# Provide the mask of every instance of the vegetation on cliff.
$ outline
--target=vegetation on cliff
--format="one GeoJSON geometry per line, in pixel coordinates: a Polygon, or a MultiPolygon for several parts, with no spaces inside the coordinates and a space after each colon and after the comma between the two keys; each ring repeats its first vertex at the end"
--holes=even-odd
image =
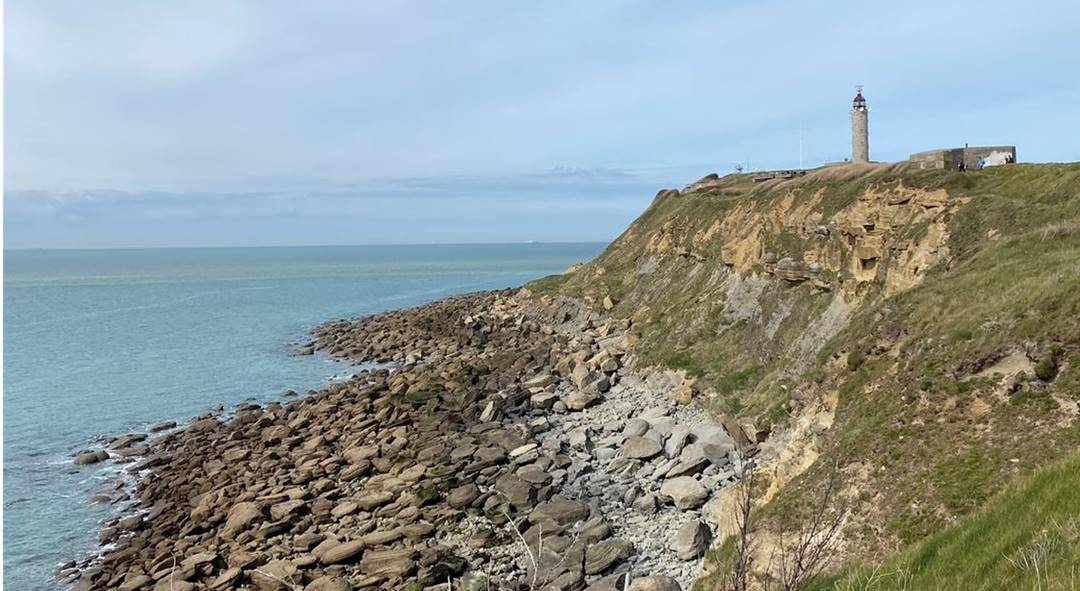
{"type": "MultiPolygon", "coordinates": [[[[697,377],[700,393],[714,409],[753,422],[755,432],[775,431],[762,447],[774,446],[775,458],[756,518],[772,531],[799,521],[808,495],[821,488],[828,466],[839,466],[845,485],[842,495],[851,510],[844,527],[842,553],[849,564],[871,563],[931,536],[965,535],[939,532],[964,520],[1011,484],[1064,457],[1080,442],[1080,229],[1080,164],[1014,165],[964,173],[916,170],[900,165],[825,167],[798,179],[754,184],[748,175],[709,176],[682,191],[662,191],[647,210],[601,256],[572,273],[534,282],[533,291],[612,299],[614,313],[632,319],[641,337],[636,363],[678,367],[697,377]]],[[[1012,495],[1001,507],[1037,501],[1039,495],[1012,495]]],[[[1054,471],[1033,480],[1032,491],[1054,471]]],[[[933,561],[914,561],[913,566],[930,568],[933,561]]]]}

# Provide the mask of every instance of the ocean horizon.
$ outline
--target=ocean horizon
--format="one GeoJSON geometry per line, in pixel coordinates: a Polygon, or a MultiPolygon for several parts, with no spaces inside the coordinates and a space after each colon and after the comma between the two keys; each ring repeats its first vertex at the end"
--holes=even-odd
{"type": "Polygon", "coordinates": [[[291,352],[313,327],[325,321],[408,307],[466,292],[513,287],[593,258],[605,243],[491,243],[487,244],[50,249],[4,250],[4,403],[4,526],[6,531],[4,586],[33,591],[61,588],[53,574],[62,563],[96,551],[99,522],[126,506],[126,501],[90,505],[89,497],[103,492],[118,496],[112,488],[119,465],[109,462],[82,467],[71,464],[72,454],[99,446],[102,437],[140,431],[162,420],[184,421],[221,405],[225,411],[240,403],[263,403],[280,398],[285,390],[304,392],[352,374],[356,368],[323,356],[292,356],[291,352]]]}

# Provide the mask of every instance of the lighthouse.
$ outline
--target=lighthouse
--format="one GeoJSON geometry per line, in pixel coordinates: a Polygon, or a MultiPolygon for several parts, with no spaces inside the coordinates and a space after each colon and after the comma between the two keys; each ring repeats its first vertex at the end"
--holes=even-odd
{"type": "Polygon", "coordinates": [[[869,163],[868,124],[868,110],[865,99],[862,93],[862,86],[856,86],[856,94],[854,98],[851,114],[852,128],[852,161],[858,163],[869,163]]]}

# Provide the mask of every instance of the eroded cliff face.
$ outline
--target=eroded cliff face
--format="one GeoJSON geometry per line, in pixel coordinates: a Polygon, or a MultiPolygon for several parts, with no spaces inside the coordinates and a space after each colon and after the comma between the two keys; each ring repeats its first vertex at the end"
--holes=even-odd
{"type": "MultiPolygon", "coordinates": [[[[869,184],[852,202],[835,211],[829,211],[824,187],[808,194],[796,188],[784,190],[783,183],[777,183],[778,198],[758,199],[756,193],[738,201],[720,217],[708,221],[677,215],[648,234],[644,250],[647,255],[661,256],[674,253],[700,263],[716,262],[708,253],[719,252],[718,261],[739,274],[763,273],[791,282],[809,282],[817,288],[836,290],[849,299],[860,296],[860,287],[880,282],[886,296],[899,293],[920,283],[928,270],[948,256],[948,222],[955,209],[967,201],[961,198],[951,199],[944,189],[929,190],[904,186],[902,181],[869,184]]],[[[701,193],[691,192],[666,199],[693,199],[701,193]]]]}
{"type": "Polygon", "coordinates": [[[870,561],[968,514],[1011,479],[1053,459],[1080,442],[1073,383],[1080,384],[1080,304],[1075,296],[1080,278],[1080,165],[1024,166],[966,174],[910,170],[901,165],[827,167],[795,179],[753,183],[747,175],[706,178],[681,191],[661,190],[647,211],[599,257],[569,274],[536,283],[535,289],[610,302],[613,314],[629,319],[640,341],[627,358],[632,364],[678,368],[697,378],[695,394],[717,413],[738,417],[759,445],[769,476],[759,499],[766,524],[774,530],[800,521],[799,504],[819,490],[829,471],[839,471],[844,480],[841,495],[852,510],[844,529],[843,557],[870,561]],[[1002,359],[1023,370],[1001,373],[1002,359]],[[1054,369],[1032,376],[1039,362],[1054,369]]]}
{"type": "Polygon", "coordinates": [[[927,188],[911,183],[897,167],[842,166],[815,171],[803,178],[754,184],[746,176],[734,175],[695,183],[683,191],[661,190],[649,209],[601,256],[566,278],[562,288],[598,299],[609,295],[619,302],[615,310],[633,319],[644,336],[639,361],[674,366],[699,374],[720,409],[754,415],[773,413],[828,340],[842,330],[858,308],[921,285],[930,271],[949,259],[949,221],[969,199],[951,195],[943,188],[927,188]]]}

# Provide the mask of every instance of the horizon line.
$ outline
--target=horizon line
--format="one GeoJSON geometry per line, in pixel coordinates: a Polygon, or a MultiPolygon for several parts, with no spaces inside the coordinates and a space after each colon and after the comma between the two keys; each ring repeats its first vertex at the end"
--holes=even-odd
{"type": "Polygon", "coordinates": [[[262,249],[285,248],[335,248],[380,247],[437,246],[496,246],[519,245],[543,245],[610,244],[611,240],[551,241],[529,240],[529,241],[457,242],[378,243],[344,244],[296,244],[266,245],[207,245],[199,246],[195,245],[187,246],[104,246],[82,247],[20,247],[14,248],[4,247],[2,252],[57,251],[104,251],[127,250],[183,250],[206,249],[262,249]]]}

